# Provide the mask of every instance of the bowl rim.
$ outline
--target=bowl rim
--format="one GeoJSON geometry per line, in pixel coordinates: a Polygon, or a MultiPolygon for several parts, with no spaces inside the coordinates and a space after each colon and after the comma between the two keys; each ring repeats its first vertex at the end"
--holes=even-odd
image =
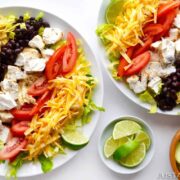
{"type": "Polygon", "coordinates": [[[178,130],[177,131],[173,137],[171,143],[169,153],[169,155],[171,166],[177,178],[180,179],[180,170],[178,169],[175,157],[176,147],[179,140],[180,142],[180,129],[178,130]]]}
{"type": "Polygon", "coordinates": [[[113,120],[106,124],[106,125],[103,129],[99,138],[98,143],[98,153],[102,162],[106,165],[105,166],[109,168],[110,170],[115,172],[115,173],[127,175],[129,174],[133,174],[137,173],[147,167],[150,163],[151,162],[154,155],[155,151],[156,142],[154,137],[155,137],[154,133],[152,129],[149,124],[140,118],[136,116],[128,115],[124,115],[114,118],[113,120]],[[151,147],[146,156],[150,156],[150,157],[146,164],[142,165],[141,163],[139,166],[140,168],[136,170],[133,169],[135,168],[130,169],[126,168],[130,171],[126,172],[125,172],[117,170],[111,166],[110,166],[105,162],[109,160],[104,157],[104,156],[102,144],[104,133],[108,130],[109,126],[110,126],[120,121],[125,120],[125,119],[134,121],[138,123],[144,127],[148,130],[148,133],[151,139],[151,147]]]}

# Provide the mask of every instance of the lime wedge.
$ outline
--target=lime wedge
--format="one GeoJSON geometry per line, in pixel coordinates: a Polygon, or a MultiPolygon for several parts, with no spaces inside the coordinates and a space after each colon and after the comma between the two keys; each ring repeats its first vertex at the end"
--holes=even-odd
{"type": "Polygon", "coordinates": [[[76,150],[77,150],[83,147],[88,144],[89,141],[88,138],[85,137],[81,132],[77,131],[65,131],[62,135],[62,139],[65,145],[71,149],[76,150]]]}
{"type": "Polygon", "coordinates": [[[135,137],[135,140],[139,142],[143,142],[144,143],[146,147],[146,152],[148,150],[151,144],[151,140],[148,134],[144,131],[139,131],[135,137]]]}
{"type": "Polygon", "coordinates": [[[126,0],[113,0],[109,5],[106,10],[106,15],[105,15],[107,23],[114,24],[117,17],[120,13],[122,9],[123,5],[125,1],[126,0]]]}
{"type": "Polygon", "coordinates": [[[106,140],[106,141],[104,145],[104,154],[106,158],[108,158],[114,153],[117,148],[128,141],[128,138],[125,137],[117,140],[114,140],[112,136],[110,137],[106,140]]]}
{"type": "Polygon", "coordinates": [[[175,158],[178,164],[180,164],[180,143],[179,141],[176,147],[175,156],[175,158]]]}
{"type": "Polygon", "coordinates": [[[136,141],[129,141],[127,142],[122,145],[114,152],[113,156],[114,160],[118,161],[123,158],[127,157],[128,155],[134,151],[135,151],[136,147],[137,149],[140,143],[136,141]]]}
{"type": "Polygon", "coordinates": [[[140,164],[144,159],[146,155],[146,147],[144,143],[141,143],[138,148],[137,148],[131,153],[126,157],[121,159],[120,159],[119,163],[120,161],[120,164],[126,167],[134,167],[140,164]]]}
{"type": "Polygon", "coordinates": [[[137,123],[133,121],[129,120],[124,120],[122,121],[121,121],[115,124],[115,126],[113,130],[113,137],[114,139],[118,139],[120,138],[129,136],[135,134],[140,130],[142,129],[140,125],[137,123]]]}

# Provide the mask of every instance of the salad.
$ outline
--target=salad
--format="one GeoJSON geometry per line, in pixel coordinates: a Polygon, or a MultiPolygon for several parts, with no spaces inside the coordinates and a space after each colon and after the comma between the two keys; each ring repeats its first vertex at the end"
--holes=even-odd
{"type": "Polygon", "coordinates": [[[155,113],[159,107],[163,111],[171,111],[180,104],[180,8],[180,1],[172,0],[112,0],[106,10],[106,23],[101,25],[97,28],[96,32],[104,46],[110,61],[111,62],[110,67],[113,77],[117,80],[121,80],[144,102],[152,105],[150,111],[151,113],[155,113]]]}
{"type": "Polygon", "coordinates": [[[90,70],[91,64],[86,58],[79,40],[77,40],[73,33],[69,32],[66,34],[61,29],[54,27],[50,27],[50,24],[43,19],[43,13],[41,12],[35,17],[31,17],[29,13],[26,13],[22,16],[17,17],[13,15],[7,16],[0,15],[0,31],[1,35],[0,44],[0,163],[8,163],[9,167],[7,175],[15,177],[19,168],[25,163],[29,161],[40,161],[43,172],[47,172],[51,170],[53,166],[53,158],[58,154],[66,154],[66,147],[77,150],[83,147],[88,143],[88,139],[83,135],[82,126],[90,121],[91,112],[97,110],[103,111],[104,109],[96,106],[92,98],[94,89],[98,81],[92,75],[90,70]]]}

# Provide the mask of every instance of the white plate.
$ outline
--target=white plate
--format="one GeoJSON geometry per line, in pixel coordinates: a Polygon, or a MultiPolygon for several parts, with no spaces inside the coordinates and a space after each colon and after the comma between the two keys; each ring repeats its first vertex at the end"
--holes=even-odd
{"type": "MultiPolygon", "coordinates": [[[[96,89],[95,90],[93,99],[98,106],[102,106],[103,96],[103,81],[100,66],[88,44],[80,33],[77,32],[72,26],[62,19],[50,13],[46,12],[44,12],[45,16],[44,15],[44,19],[48,21],[52,27],[58,27],[63,30],[62,31],[66,33],[70,31],[71,32],[75,35],[75,37],[81,40],[87,59],[92,63],[92,67],[91,69],[92,73],[98,80],[98,84],[96,89]]],[[[32,8],[22,7],[3,7],[5,8],[0,8],[0,13],[4,15],[13,14],[17,15],[21,15],[25,13],[25,12],[29,12],[32,16],[36,16],[41,10],[32,8]]],[[[20,169],[18,173],[18,177],[25,177],[32,176],[40,174],[42,174],[42,171],[39,163],[26,163],[28,164],[24,164],[22,168],[20,169]]],[[[66,150],[67,154],[65,155],[59,155],[55,158],[54,159],[54,164],[53,169],[54,169],[64,164],[77,154],[80,151],[76,151],[66,150]]],[[[100,112],[96,112],[92,114],[92,121],[88,124],[83,127],[83,131],[86,136],[90,138],[96,126],[97,122],[99,118],[100,112]]],[[[7,165],[1,164],[0,167],[0,175],[3,176],[6,174],[7,170],[7,165]]]]}
{"type": "MultiPolygon", "coordinates": [[[[110,64],[110,61],[109,61],[105,51],[105,49],[99,38],[100,37],[97,37],[98,45],[98,50],[100,58],[99,58],[104,66],[106,70],[107,73],[112,81],[115,85],[121,92],[135,103],[148,110],[150,109],[150,105],[146,103],[144,103],[137,97],[133,91],[129,89],[125,83],[118,81],[113,78],[111,73],[108,68],[110,64]]],[[[101,24],[105,23],[105,12],[107,7],[110,2],[110,0],[103,0],[100,9],[98,19],[97,26],[101,24]]],[[[158,109],[158,113],[169,115],[177,115],[178,112],[180,112],[180,108],[176,107],[171,111],[167,111],[165,112],[158,109]]]]}

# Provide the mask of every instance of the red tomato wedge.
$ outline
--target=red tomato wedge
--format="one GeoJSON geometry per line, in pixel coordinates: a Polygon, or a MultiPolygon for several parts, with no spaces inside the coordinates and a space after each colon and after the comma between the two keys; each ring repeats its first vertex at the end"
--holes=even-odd
{"type": "Polygon", "coordinates": [[[11,110],[12,115],[16,118],[15,119],[23,121],[21,120],[31,120],[31,119],[36,113],[40,112],[41,109],[47,100],[48,101],[50,98],[50,93],[51,93],[50,91],[46,91],[37,101],[35,105],[25,105],[20,108],[22,109],[15,109],[11,110]]]}
{"type": "Polygon", "coordinates": [[[56,78],[61,70],[62,66],[63,56],[67,47],[65,44],[63,47],[58,48],[55,52],[50,58],[46,65],[45,72],[46,76],[48,80],[52,80],[52,79],[56,78]]]}
{"type": "Polygon", "coordinates": [[[62,73],[69,73],[74,67],[76,63],[77,57],[77,47],[76,40],[74,36],[70,31],[67,36],[68,46],[66,49],[65,54],[64,52],[63,60],[62,73]]]}
{"type": "MultiPolygon", "coordinates": [[[[128,65],[128,62],[122,57],[121,56],[120,61],[118,67],[118,75],[119,77],[123,77],[124,73],[125,72],[124,67],[128,65]]],[[[131,58],[133,54],[134,47],[131,47],[127,49],[127,54],[129,58],[131,58]]]]}
{"type": "Polygon", "coordinates": [[[153,37],[147,37],[147,40],[145,41],[143,46],[142,46],[138,44],[135,48],[134,52],[133,57],[134,58],[138,56],[148,50],[149,50],[150,46],[151,45],[153,41],[153,37]]]}
{"type": "Polygon", "coordinates": [[[138,56],[132,60],[133,63],[131,67],[126,71],[125,71],[124,75],[126,76],[130,76],[138,73],[147,65],[150,60],[150,53],[151,52],[147,51],[142,54],[138,56]]]}
{"type": "Polygon", "coordinates": [[[25,147],[27,145],[27,141],[23,138],[21,138],[15,137],[11,139],[4,147],[0,152],[0,160],[7,160],[12,158],[18,155],[25,147]]]}
{"type": "Polygon", "coordinates": [[[41,112],[41,109],[46,102],[50,99],[50,93],[52,92],[46,91],[37,101],[36,105],[32,108],[31,114],[32,116],[39,112],[40,110],[41,112]]]}
{"type": "Polygon", "coordinates": [[[176,8],[180,6],[180,1],[170,1],[164,4],[161,4],[158,9],[157,17],[159,18],[162,17],[176,8]]]}
{"type": "Polygon", "coordinates": [[[35,83],[31,85],[31,86],[28,90],[28,94],[34,96],[39,96],[45,93],[48,89],[48,84],[47,80],[44,76],[42,77],[41,77],[35,81],[35,83]]]}
{"type": "Polygon", "coordinates": [[[16,108],[11,110],[11,114],[15,117],[16,120],[28,120],[26,119],[30,120],[32,117],[31,111],[33,106],[32,104],[27,104],[23,105],[20,109],[16,109],[16,108]]]}
{"type": "Polygon", "coordinates": [[[143,30],[144,34],[150,36],[158,35],[158,34],[162,33],[164,29],[163,30],[163,25],[159,24],[149,24],[145,26],[143,30]]]}
{"type": "Polygon", "coordinates": [[[162,37],[167,34],[168,34],[169,31],[171,27],[175,17],[176,17],[177,13],[177,9],[174,9],[171,11],[163,17],[158,19],[158,22],[162,24],[163,26],[164,31],[158,36],[154,38],[158,40],[158,38],[160,39],[162,37]]]}
{"type": "Polygon", "coordinates": [[[12,126],[11,131],[13,134],[13,135],[18,136],[24,136],[24,132],[29,128],[29,121],[21,121],[17,123],[12,126]]]}

